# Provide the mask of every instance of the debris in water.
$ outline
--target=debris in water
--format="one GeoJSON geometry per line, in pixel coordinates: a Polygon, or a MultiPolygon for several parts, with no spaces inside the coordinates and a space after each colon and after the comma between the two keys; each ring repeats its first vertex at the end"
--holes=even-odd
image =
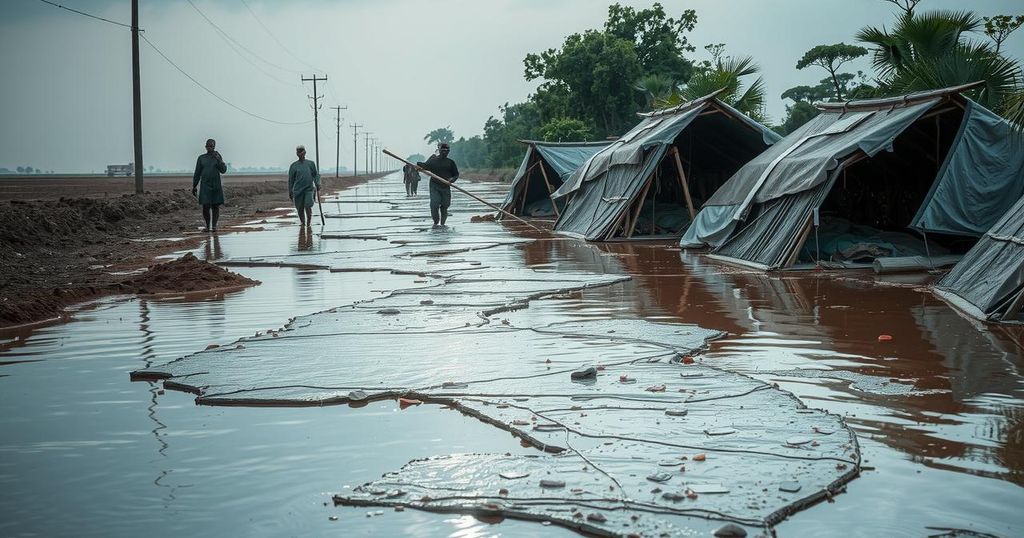
{"type": "Polygon", "coordinates": [[[894,338],[890,335],[886,334],[882,334],[878,336],[878,341],[882,342],[883,341],[890,341],[894,338]]]}
{"type": "Polygon", "coordinates": [[[779,490],[785,492],[795,493],[801,490],[801,485],[799,482],[791,481],[782,482],[779,486],[779,490]]]}
{"type": "MultiPolygon", "coordinates": [[[[738,432],[733,428],[724,427],[726,428],[718,428],[707,430],[705,430],[705,433],[710,436],[719,436],[730,435],[738,432]]],[[[696,460],[696,456],[694,459],[697,461],[702,461],[700,460],[696,460]]]]}
{"type": "Polygon", "coordinates": [[[542,479],[540,482],[540,486],[543,488],[561,488],[565,487],[565,482],[561,480],[549,479],[542,479]]]}
{"type": "Polygon", "coordinates": [[[655,385],[647,387],[645,390],[649,392],[665,392],[667,388],[665,384],[661,384],[659,385],[655,385]]]}
{"type": "Polygon", "coordinates": [[[717,538],[745,538],[747,535],[747,531],[738,525],[732,523],[728,523],[714,531],[714,536],[717,538]]]}
{"type": "Polygon", "coordinates": [[[401,409],[402,408],[419,405],[423,403],[421,400],[406,398],[399,398],[398,401],[401,409]]]}
{"type": "Polygon", "coordinates": [[[396,315],[401,313],[400,310],[393,308],[385,308],[377,311],[378,314],[385,315],[396,315]]]}
{"type": "Polygon", "coordinates": [[[597,370],[595,366],[592,366],[584,368],[571,372],[571,379],[576,380],[584,380],[595,379],[597,375],[597,370]]]}
{"type": "Polygon", "coordinates": [[[706,456],[704,453],[700,453],[693,456],[692,459],[694,461],[704,461],[706,460],[706,456]]]}
{"type": "Polygon", "coordinates": [[[659,472],[647,476],[646,479],[650,481],[661,483],[669,481],[672,477],[671,473],[659,472]]]}
{"type": "Polygon", "coordinates": [[[689,412],[685,409],[666,409],[664,413],[668,416],[672,416],[679,417],[686,416],[689,412]]]}

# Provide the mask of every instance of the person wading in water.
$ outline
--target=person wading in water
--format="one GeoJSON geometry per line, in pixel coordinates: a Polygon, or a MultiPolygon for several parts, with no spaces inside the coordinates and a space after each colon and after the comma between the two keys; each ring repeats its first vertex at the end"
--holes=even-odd
{"type": "MultiPolygon", "coordinates": [[[[448,143],[439,143],[438,148],[438,155],[433,155],[425,162],[418,162],[417,166],[434,174],[450,182],[455,182],[459,176],[459,172],[456,163],[448,157],[450,149],[448,143]]],[[[451,187],[431,178],[429,186],[431,215],[435,226],[444,226],[448,215],[447,210],[451,202],[451,187]]]]}
{"type": "Polygon", "coordinates": [[[288,175],[288,182],[289,198],[293,201],[300,220],[300,226],[311,227],[312,219],[312,209],[314,202],[314,192],[319,192],[321,187],[320,177],[314,162],[305,159],[306,149],[300,145],[295,148],[298,160],[291,164],[288,175]]]}
{"type": "Polygon", "coordinates": [[[198,201],[202,206],[202,211],[205,224],[204,232],[216,232],[216,228],[219,217],[219,208],[224,202],[224,196],[221,178],[221,174],[228,170],[219,152],[215,151],[216,143],[214,139],[208,139],[205,144],[206,152],[198,157],[192,183],[192,195],[198,197],[198,201]]]}

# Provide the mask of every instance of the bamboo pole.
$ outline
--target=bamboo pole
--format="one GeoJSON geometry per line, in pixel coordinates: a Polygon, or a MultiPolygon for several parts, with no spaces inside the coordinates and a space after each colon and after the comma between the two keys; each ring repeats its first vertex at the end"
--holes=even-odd
{"type": "Polygon", "coordinates": [[[550,183],[544,167],[543,162],[539,160],[540,168],[543,178],[548,190],[549,194],[549,199],[551,202],[554,211],[556,215],[556,219],[560,218],[560,213],[558,209],[554,199],[550,196],[554,191],[550,183]]]}
{"type": "Polygon", "coordinates": [[[492,204],[440,177],[430,171],[416,165],[402,158],[386,149],[382,148],[382,152],[404,163],[409,164],[426,173],[427,175],[443,184],[453,188],[495,210],[520,222],[537,231],[544,232],[544,230],[511,213],[492,204]]]}
{"type": "Polygon", "coordinates": [[[696,213],[689,190],[686,177],[679,154],[678,148],[673,145],[671,151],[673,155],[675,164],[682,187],[685,200],[691,221],[692,222],[695,218],[696,213]]]}
{"type": "Polygon", "coordinates": [[[529,185],[528,179],[533,170],[541,162],[538,160],[533,163],[526,171],[524,174],[525,184],[521,186],[521,189],[518,194],[513,198],[512,205],[513,209],[516,205],[518,199],[519,213],[522,214],[525,212],[525,203],[529,185]]]}
{"type": "Polygon", "coordinates": [[[631,220],[627,220],[629,228],[628,228],[626,237],[631,238],[648,192],[654,180],[653,172],[642,191],[637,201],[637,206],[631,220]]]}

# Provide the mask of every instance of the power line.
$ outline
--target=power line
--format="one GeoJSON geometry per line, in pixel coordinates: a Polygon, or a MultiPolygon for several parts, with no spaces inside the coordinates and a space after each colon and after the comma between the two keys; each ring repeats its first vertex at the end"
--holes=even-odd
{"type": "Polygon", "coordinates": [[[293,74],[301,74],[301,72],[284,67],[264,59],[259,55],[249,49],[233,38],[217,25],[198,8],[192,0],[187,0],[191,7],[228,42],[250,54],[256,59],[268,65],[293,74]]]}
{"type": "Polygon", "coordinates": [[[149,40],[145,36],[140,34],[141,38],[166,61],[177,70],[202,89],[225,104],[247,115],[271,123],[281,125],[306,125],[311,121],[295,122],[283,122],[270,119],[254,113],[240,107],[232,103],[214,92],[201,83],[181,68],[168,57],[149,40]]]}
{"type": "Polygon", "coordinates": [[[253,17],[265,31],[281,48],[283,50],[293,58],[303,64],[315,71],[324,72],[323,70],[315,67],[306,62],[290,51],[262,21],[252,9],[245,0],[240,0],[242,3],[253,17]]]}
{"type": "Polygon", "coordinates": [[[65,6],[46,0],[39,0],[46,4],[78,14],[98,20],[131,29],[132,25],[111,20],[65,6]]]}

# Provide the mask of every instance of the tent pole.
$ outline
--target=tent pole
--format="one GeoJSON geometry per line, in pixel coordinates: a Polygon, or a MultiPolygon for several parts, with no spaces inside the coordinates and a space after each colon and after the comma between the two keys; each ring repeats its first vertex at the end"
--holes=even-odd
{"type": "Polygon", "coordinates": [[[933,270],[935,269],[930,253],[930,249],[928,243],[927,235],[923,228],[920,230],[924,240],[924,244],[929,266],[929,270],[933,270]]]}
{"type": "Polygon", "coordinates": [[[690,217],[691,223],[695,218],[695,210],[689,190],[686,177],[680,158],[678,148],[673,145],[671,151],[673,155],[675,164],[682,187],[685,200],[690,217]]]}
{"type": "Polygon", "coordinates": [[[1019,314],[1022,306],[1024,306],[1024,287],[1018,293],[1016,297],[1007,309],[1002,319],[1004,320],[1008,318],[1015,319],[1019,314]]]}
{"type": "Polygon", "coordinates": [[[653,173],[652,173],[641,194],[637,201],[637,206],[633,213],[632,219],[631,219],[627,233],[627,238],[631,238],[644,202],[653,180],[653,173]]]}
{"type": "Polygon", "coordinates": [[[788,267],[793,265],[798,258],[800,251],[808,236],[811,230],[813,222],[813,216],[810,216],[799,237],[791,254],[783,267],[788,267]]]}
{"type": "Polygon", "coordinates": [[[560,218],[560,213],[558,209],[554,199],[550,196],[554,191],[550,183],[544,167],[542,161],[538,160],[538,164],[540,164],[540,169],[545,183],[549,193],[549,198],[556,216],[556,219],[560,218]]]}

